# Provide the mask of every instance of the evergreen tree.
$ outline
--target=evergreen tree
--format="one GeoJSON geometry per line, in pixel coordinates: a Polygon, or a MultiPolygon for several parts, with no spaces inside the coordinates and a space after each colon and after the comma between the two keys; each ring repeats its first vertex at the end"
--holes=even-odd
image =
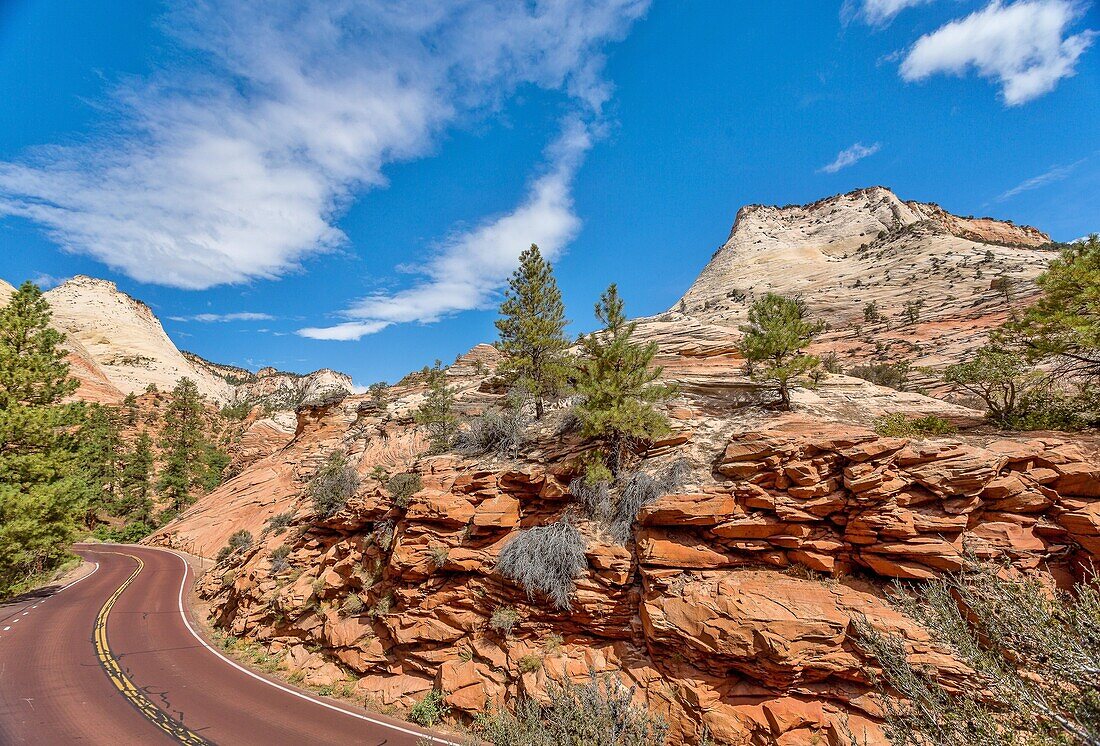
{"type": "Polygon", "coordinates": [[[544,400],[560,393],[565,385],[569,367],[565,358],[565,350],[570,346],[563,330],[566,324],[564,307],[551,265],[544,260],[537,245],[533,244],[520,255],[520,264],[511,277],[508,290],[500,308],[501,318],[495,322],[500,335],[499,349],[507,356],[500,370],[512,383],[518,383],[532,394],[536,408],[536,419],[541,419],[544,412],[544,400]]]}
{"type": "Polygon", "coordinates": [[[120,476],[120,513],[131,521],[151,524],[153,506],[151,497],[152,487],[151,481],[154,461],[153,442],[147,431],[142,430],[125,456],[120,476]]]}
{"type": "Polygon", "coordinates": [[[773,383],[778,391],[781,409],[790,409],[790,388],[793,382],[820,364],[818,358],[801,352],[821,330],[821,324],[809,321],[805,304],[799,299],[784,297],[774,293],[768,293],[751,304],[748,323],[742,326],[743,337],[740,344],[740,351],[751,367],[753,378],[773,383]]]}
{"type": "Polygon", "coordinates": [[[134,393],[130,393],[123,399],[122,420],[123,424],[129,427],[136,425],[138,417],[137,398],[134,393]]]}
{"type": "Polygon", "coordinates": [[[158,490],[168,499],[170,509],[178,512],[192,502],[191,490],[201,469],[201,461],[206,443],[204,437],[202,415],[202,400],[194,382],[187,378],[182,378],[171,394],[164,416],[164,424],[161,445],[165,460],[158,484],[158,490]]]}
{"type": "Polygon", "coordinates": [[[1058,362],[1060,372],[1100,384],[1100,237],[1092,235],[1088,240],[1066,246],[1061,255],[1036,281],[1043,292],[1041,298],[1019,318],[1009,322],[1000,337],[1022,343],[1032,361],[1053,359],[1058,362]]]}
{"type": "Polygon", "coordinates": [[[458,419],[454,411],[454,392],[446,383],[444,372],[441,368],[441,363],[437,360],[433,368],[427,370],[428,394],[420,407],[414,414],[415,421],[427,429],[432,453],[442,453],[450,448],[458,426],[458,419]]]}
{"type": "Polygon", "coordinates": [[[76,474],[72,427],[78,423],[79,407],[63,402],[79,385],[71,377],[62,347],[63,335],[49,327],[50,310],[39,288],[28,282],[23,284],[0,312],[0,597],[16,590],[32,575],[54,568],[64,558],[83,512],[87,493],[83,482],[76,474]]]}
{"type": "Polygon", "coordinates": [[[93,528],[97,521],[97,515],[101,510],[113,515],[118,514],[117,499],[121,453],[120,432],[111,409],[98,404],[86,405],[84,421],[79,431],[80,455],[83,476],[88,487],[90,499],[85,519],[87,528],[93,528]]]}
{"type": "Polygon", "coordinates": [[[621,466],[625,447],[633,440],[650,440],[668,432],[668,421],[653,405],[673,394],[671,387],[655,383],[662,369],[650,367],[657,350],[656,342],[643,345],[631,341],[637,323],[627,321],[616,285],[612,283],[604,293],[595,308],[595,315],[605,328],[581,338],[583,354],[578,364],[576,389],[583,399],[574,409],[581,423],[582,436],[605,440],[607,464],[613,475],[617,475],[621,466]]]}

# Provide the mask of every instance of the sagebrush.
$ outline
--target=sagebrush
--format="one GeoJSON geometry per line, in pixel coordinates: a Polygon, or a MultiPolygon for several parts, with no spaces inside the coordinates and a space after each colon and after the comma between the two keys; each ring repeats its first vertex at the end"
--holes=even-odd
{"type": "Polygon", "coordinates": [[[586,542],[577,528],[567,516],[547,525],[530,528],[520,533],[503,548],[497,560],[497,569],[506,577],[523,587],[532,600],[539,596],[547,597],[558,609],[567,610],[571,608],[571,598],[574,588],[574,579],[583,573],[587,565],[585,554],[586,542]]]}

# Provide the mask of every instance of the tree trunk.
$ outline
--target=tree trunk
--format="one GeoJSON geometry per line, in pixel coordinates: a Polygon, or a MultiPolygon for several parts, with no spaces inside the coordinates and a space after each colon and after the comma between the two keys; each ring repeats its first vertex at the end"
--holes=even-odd
{"type": "Polygon", "coordinates": [[[536,420],[542,420],[544,413],[544,404],[543,400],[541,396],[536,396],[535,401],[535,416],[536,420]]]}

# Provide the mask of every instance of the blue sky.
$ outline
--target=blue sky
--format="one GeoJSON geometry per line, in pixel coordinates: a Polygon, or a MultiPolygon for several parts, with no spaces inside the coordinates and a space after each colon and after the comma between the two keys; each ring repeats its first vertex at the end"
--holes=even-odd
{"type": "Polygon", "coordinates": [[[769,3],[690,0],[422,1],[165,3],[122,0],[104,4],[6,0],[0,14],[0,278],[51,283],[78,273],[107,278],[153,306],[177,345],[219,362],[305,371],[324,366],[348,371],[361,384],[387,379],[493,339],[496,296],[521,249],[535,240],[554,258],[575,333],[592,328],[591,306],[607,283],[617,281],[633,316],[671,307],[724,240],[738,208],[746,203],[802,203],[858,187],[884,183],[906,199],[934,201],[959,214],[991,215],[1037,226],[1063,241],[1100,229],[1100,15],[1092,3],[1072,0],[791,0],[769,3]]]}

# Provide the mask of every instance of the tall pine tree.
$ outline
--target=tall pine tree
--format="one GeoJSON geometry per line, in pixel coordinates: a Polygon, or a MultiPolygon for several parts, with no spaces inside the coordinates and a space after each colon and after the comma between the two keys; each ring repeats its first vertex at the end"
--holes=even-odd
{"type": "Polygon", "coordinates": [[[153,440],[144,428],[138,435],[133,444],[126,454],[120,476],[120,513],[130,521],[152,524],[152,489],[151,480],[154,461],[153,440]]]}
{"type": "Polygon", "coordinates": [[[528,389],[534,398],[537,420],[543,417],[545,399],[556,396],[564,389],[569,369],[564,352],[570,344],[563,331],[567,323],[564,307],[551,265],[544,260],[537,245],[533,244],[520,255],[520,264],[511,277],[508,290],[500,308],[501,318],[495,322],[500,335],[499,349],[507,356],[500,370],[510,381],[528,389]]]}
{"type": "Polygon", "coordinates": [[[191,490],[202,470],[202,459],[206,445],[202,415],[202,399],[194,382],[187,378],[182,378],[171,394],[164,416],[164,424],[161,445],[165,460],[158,483],[158,489],[168,499],[170,509],[179,512],[192,502],[191,490]]]}
{"type": "Polygon", "coordinates": [[[446,384],[445,374],[441,367],[441,362],[437,360],[433,368],[427,370],[428,392],[422,404],[414,413],[414,420],[428,431],[431,453],[443,453],[450,448],[458,428],[458,418],[454,411],[455,394],[453,389],[446,384]]]}
{"type": "Polygon", "coordinates": [[[63,402],[78,386],[71,377],[62,347],[63,335],[49,327],[50,310],[39,288],[27,281],[0,311],[0,596],[16,591],[33,575],[53,569],[65,557],[83,512],[87,492],[83,481],[77,474],[72,427],[78,423],[79,406],[63,402]]]}
{"type": "Polygon", "coordinates": [[[86,405],[84,420],[79,432],[79,454],[82,465],[82,473],[90,491],[85,520],[87,528],[95,528],[100,511],[115,515],[119,512],[117,507],[119,473],[122,450],[119,428],[116,419],[117,415],[107,407],[97,404],[86,405]]]}
{"type": "Polygon", "coordinates": [[[595,308],[596,317],[606,328],[581,338],[583,354],[578,364],[576,388],[583,400],[575,409],[581,423],[581,435],[605,440],[607,465],[616,477],[622,465],[625,447],[632,441],[650,440],[669,431],[668,419],[653,406],[673,394],[670,387],[656,382],[661,373],[661,368],[650,366],[657,349],[656,343],[640,344],[631,340],[637,323],[627,321],[616,285],[612,283],[604,293],[595,308]]]}

